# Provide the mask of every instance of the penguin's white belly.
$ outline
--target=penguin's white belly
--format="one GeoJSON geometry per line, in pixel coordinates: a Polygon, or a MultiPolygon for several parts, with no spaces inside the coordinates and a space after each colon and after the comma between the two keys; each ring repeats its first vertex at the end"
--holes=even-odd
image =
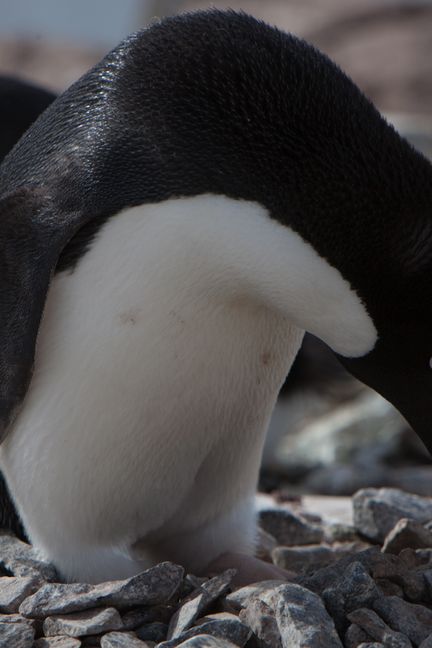
{"type": "Polygon", "coordinates": [[[126,576],[157,560],[170,559],[182,562],[190,569],[199,569],[223,551],[252,549],[255,528],[252,502],[267,424],[280,386],[301,343],[302,331],[290,324],[284,316],[248,295],[233,269],[225,265],[212,248],[212,240],[202,244],[207,232],[178,215],[178,201],[170,201],[163,209],[152,206],[131,209],[115,216],[103,227],[89,252],[82,258],[74,271],[57,275],[51,287],[39,335],[34,376],[22,412],[2,448],[1,463],[31,539],[70,579],[95,580],[126,576]]]}

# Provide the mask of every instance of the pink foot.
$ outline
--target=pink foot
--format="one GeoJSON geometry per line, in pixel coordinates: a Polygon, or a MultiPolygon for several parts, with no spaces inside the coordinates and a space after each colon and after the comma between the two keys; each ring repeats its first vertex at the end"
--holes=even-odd
{"type": "Polygon", "coordinates": [[[265,580],[292,580],[299,575],[294,572],[285,570],[272,564],[255,557],[246,554],[233,552],[228,552],[221,555],[209,564],[203,571],[203,575],[209,576],[214,575],[230,568],[238,569],[233,581],[234,587],[241,587],[253,583],[265,580]]]}

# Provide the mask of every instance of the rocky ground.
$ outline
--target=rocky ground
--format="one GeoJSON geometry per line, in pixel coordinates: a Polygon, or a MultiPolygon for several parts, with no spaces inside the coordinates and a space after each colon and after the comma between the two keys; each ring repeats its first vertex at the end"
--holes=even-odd
{"type": "Polygon", "coordinates": [[[99,646],[103,648],[175,648],[232,648],[236,646],[249,648],[342,647],[428,648],[432,646],[432,498],[409,494],[401,490],[368,488],[359,491],[351,498],[325,498],[284,501],[282,497],[262,496],[258,503],[261,532],[260,557],[299,574],[294,581],[267,581],[237,589],[231,585],[235,569],[206,580],[186,573],[181,566],[165,562],[130,579],[94,585],[61,583],[53,566],[41,561],[30,546],[7,534],[0,535],[0,648],[67,648],[99,646]]]}

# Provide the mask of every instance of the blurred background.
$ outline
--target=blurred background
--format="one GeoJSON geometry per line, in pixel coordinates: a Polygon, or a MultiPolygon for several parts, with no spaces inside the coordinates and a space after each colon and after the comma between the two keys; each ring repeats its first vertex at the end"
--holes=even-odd
{"type": "MultiPolygon", "coordinates": [[[[260,487],[266,491],[275,491],[288,498],[304,493],[347,495],[364,486],[396,486],[412,492],[430,495],[432,491],[432,465],[428,453],[403,420],[388,403],[347,375],[321,343],[308,336],[296,362],[294,369],[282,391],[271,425],[264,453],[260,487]]],[[[432,158],[432,0],[233,0],[229,3],[213,2],[211,6],[240,9],[303,37],[326,53],[342,67],[395,126],[417,147],[432,158]]],[[[207,2],[171,0],[30,0],[0,0],[0,74],[18,77],[59,93],[85,72],[126,35],[147,25],[159,17],[210,6],[207,2]]]]}

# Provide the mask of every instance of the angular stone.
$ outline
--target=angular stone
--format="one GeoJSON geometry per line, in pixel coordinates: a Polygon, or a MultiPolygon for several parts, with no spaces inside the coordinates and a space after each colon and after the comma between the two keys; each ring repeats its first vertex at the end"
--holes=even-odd
{"type": "Polygon", "coordinates": [[[101,632],[122,629],[122,623],[121,618],[118,612],[115,608],[101,608],[68,614],[52,616],[46,618],[43,624],[43,628],[45,636],[68,635],[66,636],[78,637],[97,634],[101,632]]]}
{"type": "Polygon", "coordinates": [[[126,632],[111,632],[102,636],[100,644],[101,648],[146,648],[150,645],[145,642],[138,639],[134,633],[126,632]]]}
{"type": "Polygon", "coordinates": [[[342,644],[337,634],[333,621],[326,610],[319,596],[304,588],[294,584],[288,584],[276,587],[273,597],[273,607],[281,638],[283,648],[342,648],[342,644]]]}
{"type": "Polygon", "coordinates": [[[153,641],[159,643],[165,640],[167,636],[168,625],[164,623],[158,622],[154,622],[152,623],[143,625],[135,630],[135,634],[136,634],[138,638],[144,641],[153,641]]]}
{"type": "Polygon", "coordinates": [[[406,635],[395,631],[388,627],[384,621],[372,610],[364,608],[360,608],[347,615],[349,620],[358,626],[364,631],[373,639],[393,648],[412,648],[411,642],[406,635]]]}
{"type": "Polygon", "coordinates": [[[79,648],[82,646],[82,642],[78,639],[70,637],[64,636],[56,636],[54,637],[44,637],[37,640],[33,643],[33,648],[79,648]]]}
{"type": "Polygon", "coordinates": [[[259,511],[259,524],[265,531],[275,538],[278,543],[286,546],[315,544],[321,542],[324,536],[324,532],[322,528],[311,524],[302,518],[287,510],[283,509],[271,509],[259,511]]]}
{"type": "Polygon", "coordinates": [[[251,598],[246,607],[240,611],[239,618],[244,623],[250,628],[259,641],[259,645],[271,648],[282,648],[281,638],[274,612],[265,602],[257,598],[251,598]]]}
{"type": "Polygon", "coordinates": [[[407,602],[397,597],[387,597],[376,600],[373,604],[373,608],[386,623],[393,629],[404,634],[416,645],[420,644],[424,640],[432,633],[432,610],[419,605],[407,602]]]}
{"type": "Polygon", "coordinates": [[[271,560],[271,553],[273,549],[275,549],[278,544],[277,540],[269,533],[262,528],[258,528],[257,547],[256,546],[255,556],[260,559],[265,560],[271,560]]]}
{"type": "Polygon", "coordinates": [[[252,633],[250,628],[240,621],[238,617],[233,616],[233,618],[227,619],[213,619],[194,627],[190,628],[174,638],[159,644],[158,648],[174,648],[178,646],[188,639],[201,634],[211,635],[231,642],[238,646],[243,647],[250,637],[252,633]]]}
{"type": "Polygon", "coordinates": [[[206,612],[211,604],[221,596],[227,593],[233,578],[236,573],[236,569],[230,569],[217,576],[205,582],[196,591],[191,594],[172,617],[169,626],[167,636],[168,640],[177,638],[192,625],[195,620],[206,612]]]}
{"type": "Polygon", "coordinates": [[[432,531],[427,529],[419,522],[405,518],[401,518],[396,524],[390,532],[386,536],[382,550],[383,552],[388,553],[399,554],[403,549],[408,548],[414,549],[421,548],[428,548],[432,547],[432,531]]]}
{"type": "Polygon", "coordinates": [[[171,600],[180,588],[184,572],[183,568],[172,563],[166,562],[155,566],[129,579],[117,581],[110,581],[96,585],[78,583],[74,584],[48,583],[34,594],[23,601],[19,609],[22,614],[34,618],[39,618],[49,615],[79,611],[107,605],[122,609],[136,605],[156,605],[166,603],[171,600]]]}
{"type": "Polygon", "coordinates": [[[323,545],[295,546],[290,547],[280,546],[273,550],[272,555],[273,561],[277,566],[287,570],[292,570],[303,573],[309,573],[333,563],[346,556],[354,555],[356,552],[351,543],[350,545],[335,548],[323,545]]]}
{"type": "Polygon", "coordinates": [[[35,625],[35,620],[27,618],[19,614],[0,614],[0,623],[23,623],[32,627],[36,626],[35,625]]]}
{"type": "Polygon", "coordinates": [[[345,634],[344,644],[345,648],[356,648],[362,643],[368,642],[370,638],[360,627],[355,624],[351,624],[348,628],[345,634]]]}
{"type": "Polygon", "coordinates": [[[35,633],[33,628],[25,624],[19,623],[18,624],[12,623],[0,623],[0,648],[32,648],[34,636],[35,633]]]}
{"type": "Polygon", "coordinates": [[[236,644],[235,644],[228,640],[219,637],[215,637],[210,635],[202,634],[193,637],[185,641],[180,644],[178,644],[178,648],[236,648],[236,644]]]}
{"type": "Polygon", "coordinates": [[[123,626],[124,630],[134,630],[146,624],[157,622],[168,623],[173,615],[175,607],[169,606],[157,606],[155,607],[141,607],[135,608],[122,615],[123,626]]]}
{"type": "Polygon", "coordinates": [[[432,634],[431,634],[420,644],[419,648],[432,648],[432,634]]]}
{"type": "Polygon", "coordinates": [[[360,644],[359,644],[358,648],[384,648],[384,644],[383,644],[379,642],[365,642],[360,644]]]}
{"type": "Polygon", "coordinates": [[[331,544],[335,542],[358,542],[359,538],[354,527],[353,526],[339,523],[335,523],[331,524],[326,524],[324,528],[324,541],[325,541],[331,544]]]}
{"type": "Polygon", "coordinates": [[[40,586],[40,578],[35,576],[19,577],[0,577],[0,612],[5,613],[13,613],[17,611],[21,602],[28,596],[37,590],[40,586]]]}
{"type": "Polygon", "coordinates": [[[286,581],[277,579],[279,580],[268,580],[248,585],[233,591],[226,596],[224,600],[233,610],[238,611],[246,607],[251,599],[256,597],[261,598],[260,595],[268,591],[272,591],[277,587],[286,583],[286,581]]]}
{"type": "Polygon", "coordinates": [[[322,597],[327,608],[332,617],[337,628],[341,634],[346,630],[347,623],[345,618],[348,613],[360,607],[370,606],[381,594],[377,586],[363,565],[359,562],[353,562],[344,572],[336,583],[323,591],[322,597]]]}
{"type": "Polygon", "coordinates": [[[432,519],[432,498],[419,496],[395,489],[387,488],[376,489],[372,488],[358,490],[353,497],[353,507],[354,525],[358,532],[371,540],[383,542],[386,536],[401,518],[407,518],[424,524],[432,519]]]}
{"type": "Polygon", "coordinates": [[[23,542],[14,536],[0,532],[0,564],[15,576],[30,577],[36,577],[43,581],[52,581],[57,579],[57,574],[54,566],[41,559],[37,551],[28,544],[23,542]]]}

